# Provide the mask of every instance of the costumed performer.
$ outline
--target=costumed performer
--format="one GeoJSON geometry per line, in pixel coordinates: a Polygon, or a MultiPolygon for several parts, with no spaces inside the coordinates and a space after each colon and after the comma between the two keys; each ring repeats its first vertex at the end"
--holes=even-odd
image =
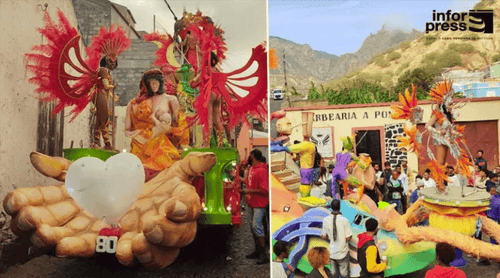
{"type": "Polygon", "coordinates": [[[164,93],[164,79],[162,71],[157,69],[146,71],[141,80],[140,91],[138,95],[127,104],[125,133],[127,137],[131,138],[131,153],[139,157],[145,167],[146,175],[146,181],[155,176],[160,171],[170,167],[176,161],[181,159],[181,143],[185,144],[189,142],[189,133],[183,132],[187,127],[186,121],[180,114],[178,100],[174,97],[164,93]],[[173,124],[178,127],[170,127],[164,122],[154,120],[156,111],[163,113],[169,113],[173,124]],[[153,137],[153,128],[159,128],[164,130],[164,133],[160,133],[157,137],[153,137]],[[165,133],[170,132],[170,136],[165,133]],[[180,141],[177,137],[181,136],[180,141]],[[156,125],[156,121],[160,126],[156,125]]]}
{"type": "Polygon", "coordinates": [[[312,134],[312,126],[314,113],[307,112],[303,112],[302,115],[303,126],[302,124],[303,132],[304,141],[287,147],[283,147],[283,151],[284,150],[291,153],[295,153],[300,155],[300,164],[301,186],[299,187],[299,191],[302,197],[307,197],[310,195],[311,187],[313,181],[314,161],[316,150],[316,145],[310,141],[310,137],[312,134]]]}
{"type": "Polygon", "coordinates": [[[352,175],[348,175],[346,168],[348,168],[351,160],[356,164],[364,171],[369,165],[359,159],[352,151],[354,147],[354,135],[351,136],[343,137],[341,139],[343,143],[343,151],[336,154],[336,163],[335,167],[332,171],[332,183],[331,185],[333,198],[340,199],[339,191],[337,188],[337,181],[341,182],[346,185],[349,184],[359,187],[364,184],[357,178],[352,175]]]}

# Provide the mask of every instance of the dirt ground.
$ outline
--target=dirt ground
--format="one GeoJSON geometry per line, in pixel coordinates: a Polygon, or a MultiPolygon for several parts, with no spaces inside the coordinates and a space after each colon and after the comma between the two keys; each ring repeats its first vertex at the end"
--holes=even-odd
{"type": "MultiPolygon", "coordinates": [[[[156,272],[147,270],[139,265],[132,267],[126,267],[118,263],[114,255],[98,255],[88,259],[63,259],[55,257],[51,252],[45,253],[27,261],[23,260],[17,264],[12,265],[14,260],[11,255],[3,258],[10,260],[10,264],[3,262],[8,268],[0,272],[0,277],[17,278],[56,278],[101,277],[105,278],[116,277],[124,278],[183,277],[270,277],[270,264],[257,265],[255,260],[248,260],[244,257],[255,249],[246,213],[242,217],[243,224],[241,228],[220,227],[200,228],[194,241],[183,249],[175,262],[164,270],[156,272]]],[[[25,252],[26,246],[19,243],[3,250],[5,252],[20,253],[25,252]]]]}

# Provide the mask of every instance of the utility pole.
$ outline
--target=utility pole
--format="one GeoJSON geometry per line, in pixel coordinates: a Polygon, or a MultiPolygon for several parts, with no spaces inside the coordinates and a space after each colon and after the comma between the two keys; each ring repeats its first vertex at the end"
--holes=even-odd
{"type": "Polygon", "coordinates": [[[287,86],[286,69],[286,58],[284,50],[283,52],[283,65],[284,73],[285,89],[285,93],[287,96],[288,106],[291,107],[290,95],[289,95],[287,86]]]}

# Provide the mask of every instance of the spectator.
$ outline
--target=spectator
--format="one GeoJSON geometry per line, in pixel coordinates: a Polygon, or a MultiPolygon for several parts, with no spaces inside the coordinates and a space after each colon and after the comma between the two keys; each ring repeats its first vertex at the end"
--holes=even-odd
{"type": "Polygon", "coordinates": [[[397,167],[396,165],[396,170],[399,174],[400,172],[399,177],[398,177],[402,184],[404,191],[403,191],[401,200],[402,204],[402,209],[403,213],[407,213],[406,212],[408,201],[408,197],[411,193],[409,189],[409,181],[408,177],[405,172],[402,171],[402,167],[403,166],[399,165],[397,167]]]}
{"type": "Polygon", "coordinates": [[[283,260],[289,257],[290,251],[290,246],[287,242],[281,241],[277,241],[273,248],[273,252],[277,255],[276,259],[272,262],[272,278],[294,278],[294,272],[292,266],[284,262],[283,260]]]}
{"type": "Polygon", "coordinates": [[[357,249],[358,247],[357,259],[361,269],[360,277],[375,277],[380,278],[384,277],[384,272],[387,266],[386,259],[381,259],[376,245],[374,239],[378,232],[378,221],[370,217],[365,223],[366,228],[366,232],[358,235],[358,242],[357,249]]]}
{"type": "Polygon", "coordinates": [[[331,203],[332,214],[324,218],[323,221],[321,238],[330,240],[329,248],[330,260],[332,268],[332,275],[335,276],[337,272],[344,277],[348,277],[350,272],[349,242],[352,238],[352,230],[349,222],[340,212],[340,208],[341,202],[334,198],[331,203]]]}
{"type": "Polygon", "coordinates": [[[430,170],[428,169],[427,168],[423,175],[424,188],[436,187],[436,183],[435,182],[430,176],[430,170]]]}
{"type": "Polygon", "coordinates": [[[497,187],[498,179],[498,174],[496,174],[492,172],[491,171],[488,177],[489,178],[486,182],[485,184],[486,188],[487,191],[490,192],[490,189],[493,187],[497,187]]]}
{"type": "Polygon", "coordinates": [[[460,176],[455,174],[454,171],[455,171],[453,167],[451,166],[447,166],[447,173],[446,173],[448,177],[446,181],[445,179],[445,185],[448,186],[461,186],[461,180],[460,176]]]}
{"type": "Polygon", "coordinates": [[[484,151],[482,150],[478,150],[476,160],[476,165],[478,165],[480,169],[486,170],[487,168],[487,161],[484,159],[483,154],[484,156],[484,151]]]}
{"type": "Polygon", "coordinates": [[[410,197],[410,202],[411,204],[415,203],[418,199],[419,198],[418,195],[419,191],[425,186],[422,178],[419,174],[416,178],[416,187],[417,187],[412,193],[410,197]]]}
{"type": "MultiPolygon", "coordinates": [[[[486,213],[487,217],[500,224],[500,187],[491,187],[489,193],[490,191],[491,197],[491,201],[490,210],[486,211],[486,213]]],[[[498,244],[494,239],[490,237],[490,242],[494,244],[498,244]]]]}
{"type": "Polygon", "coordinates": [[[264,162],[265,158],[260,150],[254,148],[251,152],[248,160],[251,166],[247,177],[246,184],[247,188],[242,190],[241,193],[246,194],[246,202],[249,207],[249,219],[251,219],[251,230],[254,238],[256,250],[252,253],[246,256],[247,259],[260,259],[256,262],[259,264],[264,264],[269,262],[266,250],[266,234],[264,221],[266,217],[266,211],[269,204],[269,179],[267,166],[264,162]]]}
{"type": "Polygon", "coordinates": [[[383,172],[380,167],[380,164],[378,163],[374,163],[373,165],[374,171],[375,169],[376,181],[378,181],[378,179],[382,176],[383,172]]]}
{"type": "Polygon", "coordinates": [[[308,258],[309,262],[313,268],[312,272],[305,277],[309,278],[333,278],[335,277],[325,265],[329,263],[329,254],[328,250],[324,247],[315,247],[310,250],[308,254],[308,258]]]}
{"type": "Polygon", "coordinates": [[[497,166],[491,171],[497,174],[500,174],[500,165],[497,166]]]}
{"type": "Polygon", "coordinates": [[[441,278],[445,277],[456,278],[467,278],[463,271],[452,266],[449,265],[455,258],[455,248],[447,243],[436,243],[436,255],[438,263],[435,267],[427,271],[424,278],[441,278]]]}
{"type": "Polygon", "coordinates": [[[385,180],[389,180],[392,172],[392,170],[390,162],[386,161],[384,164],[384,168],[383,172],[384,170],[383,176],[387,179],[385,180]]]}
{"type": "Polygon", "coordinates": [[[392,204],[396,204],[396,210],[401,214],[403,214],[402,200],[403,196],[404,189],[401,181],[399,178],[400,173],[395,170],[395,171],[392,172],[391,177],[387,184],[388,190],[388,195],[389,203],[392,204]]]}
{"type": "Polygon", "coordinates": [[[313,185],[321,185],[321,182],[319,182],[320,170],[322,160],[322,156],[318,153],[317,147],[316,146],[315,151],[316,151],[314,159],[313,174],[313,185]]]}
{"type": "Polygon", "coordinates": [[[377,180],[376,185],[376,186],[381,195],[382,201],[387,202],[389,202],[388,193],[388,189],[386,179],[383,177],[381,177],[377,180]]]}
{"type": "Polygon", "coordinates": [[[377,186],[376,186],[372,189],[368,189],[366,186],[364,189],[364,194],[371,198],[375,203],[376,204],[378,204],[379,201],[382,201],[383,197],[377,186]]]}
{"type": "Polygon", "coordinates": [[[320,167],[319,180],[317,185],[313,185],[311,191],[310,195],[319,198],[326,198],[325,193],[326,195],[327,183],[328,181],[326,177],[327,175],[327,169],[324,167],[320,167]]]}
{"type": "Polygon", "coordinates": [[[479,188],[484,189],[486,188],[486,183],[488,179],[488,170],[484,169],[480,169],[479,173],[479,177],[476,178],[474,182],[475,186],[479,188]]]}
{"type": "Polygon", "coordinates": [[[412,181],[413,181],[413,175],[409,167],[408,168],[408,164],[407,160],[403,160],[401,163],[402,172],[403,172],[407,175],[409,182],[412,181]]]}

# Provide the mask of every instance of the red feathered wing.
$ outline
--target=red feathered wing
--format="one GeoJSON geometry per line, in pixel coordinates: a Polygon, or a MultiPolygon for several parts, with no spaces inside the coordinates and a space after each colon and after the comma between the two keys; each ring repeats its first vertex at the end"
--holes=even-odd
{"type": "Polygon", "coordinates": [[[71,112],[72,116],[70,123],[88,104],[96,91],[91,89],[99,82],[98,70],[101,54],[114,59],[125,50],[130,47],[131,42],[126,36],[122,26],[115,29],[112,24],[108,32],[103,26],[99,33],[93,37],[91,46],[86,49],[88,57],[84,62],[80,53],[80,36],[75,28],[71,26],[68,20],[62,12],[58,9],[57,14],[60,24],[55,24],[46,11],[44,17],[45,27],[38,30],[48,40],[47,44],[34,46],[31,50],[39,52],[26,54],[28,62],[27,69],[35,75],[28,80],[39,87],[34,91],[40,95],[42,101],[59,101],[52,113],[57,114],[66,106],[75,106],[71,112]]]}
{"type": "Polygon", "coordinates": [[[91,97],[88,93],[94,85],[98,81],[97,68],[91,68],[84,62],[80,54],[79,42],[80,36],[75,28],[71,26],[68,20],[59,9],[57,15],[59,19],[59,24],[55,24],[47,12],[44,15],[45,27],[38,30],[49,42],[46,44],[33,46],[32,50],[39,52],[26,54],[28,63],[26,68],[35,75],[28,80],[39,87],[34,91],[41,96],[41,100],[46,102],[57,100],[58,102],[53,112],[55,114],[59,112],[66,106],[76,105],[76,107],[70,112],[74,115],[72,120],[84,109],[91,99],[91,97]],[[77,72],[78,76],[68,73],[69,68],[77,72]]]}
{"type": "Polygon", "coordinates": [[[244,67],[229,73],[225,73],[211,72],[211,77],[206,84],[202,85],[202,92],[197,98],[193,105],[197,112],[196,117],[190,120],[198,119],[204,127],[204,131],[208,133],[209,129],[208,125],[207,108],[208,101],[211,91],[223,97],[226,103],[225,109],[229,116],[230,114],[228,126],[230,130],[241,122],[248,123],[247,116],[248,112],[254,117],[264,121],[267,116],[267,54],[263,45],[260,45],[253,49],[251,57],[244,67]],[[253,73],[242,77],[235,77],[247,71],[255,63],[257,63],[257,68],[253,73]],[[249,86],[239,84],[240,83],[254,78],[258,79],[253,86],[249,86]],[[235,92],[234,88],[249,92],[244,97],[235,92]]]}
{"type": "Polygon", "coordinates": [[[161,68],[165,75],[176,71],[178,69],[173,66],[168,62],[167,57],[167,50],[170,45],[174,43],[173,38],[169,35],[153,33],[143,35],[144,40],[150,42],[157,44],[158,49],[155,53],[156,59],[154,65],[161,68]]]}

